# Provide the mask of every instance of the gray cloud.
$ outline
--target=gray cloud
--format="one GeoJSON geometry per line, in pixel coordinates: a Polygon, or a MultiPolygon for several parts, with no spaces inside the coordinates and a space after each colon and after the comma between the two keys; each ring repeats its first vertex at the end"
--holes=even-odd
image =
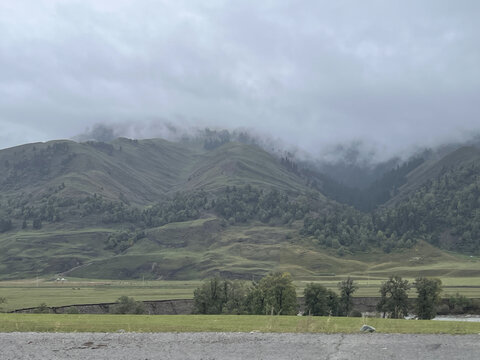
{"type": "Polygon", "coordinates": [[[431,146],[444,141],[456,141],[479,130],[480,48],[477,44],[480,33],[480,3],[476,1],[427,0],[423,1],[290,1],[286,0],[248,1],[135,1],[131,0],[93,1],[32,0],[0,3],[0,148],[25,142],[71,137],[98,124],[126,124],[131,134],[150,135],[152,129],[170,123],[181,129],[192,127],[252,128],[315,154],[329,153],[336,143],[361,143],[368,153],[375,152],[380,159],[421,146],[431,146]]]}

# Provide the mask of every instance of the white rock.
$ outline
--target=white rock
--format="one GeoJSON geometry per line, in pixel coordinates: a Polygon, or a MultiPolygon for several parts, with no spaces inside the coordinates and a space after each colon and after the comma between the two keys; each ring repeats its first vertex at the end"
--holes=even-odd
{"type": "Polygon", "coordinates": [[[373,327],[368,325],[363,325],[360,330],[360,331],[365,332],[374,332],[377,330],[373,327]]]}

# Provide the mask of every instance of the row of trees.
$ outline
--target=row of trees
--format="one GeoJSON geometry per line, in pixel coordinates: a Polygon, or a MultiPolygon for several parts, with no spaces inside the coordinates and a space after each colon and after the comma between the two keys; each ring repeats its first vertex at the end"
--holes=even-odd
{"type": "Polygon", "coordinates": [[[347,279],[338,283],[338,288],[340,293],[340,297],[333,291],[328,289],[320,284],[312,283],[308,284],[304,291],[305,305],[305,314],[316,316],[352,316],[356,315],[353,311],[353,294],[358,289],[358,285],[354,283],[352,279],[349,276],[347,279]]]}
{"type": "Polygon", "coordinates": [[[258,282],[253,282],[250,287],[243,281],[222,279],[218,277],[213,278],[206,281],[198,288],[194,292],[194,312],[202,314],[260,314],[291,315],[297,313],[297,300],[295,287],[290,274],[278,272],[267,275],[258,282]]]}
{"type": "MultiPolygon", "coordinates": [[[[245,281],[223,279],[216,277],[205,281],[194,293],[194,312],[202,314],[256,314],[289,315],[296,314],[298,310],[296,291],[291,276],[287,273],[276,272],[265,276],[258,282],[254,282],[248,286],[245,281]]],[[[304,290],[305,306],[305,314],[316,316],[355,316],[357,312],[353,308],[353,296],[359,286],[349,277],[338,284],[339,294],[319,284],[313,283],[308,284],[304,290]]],[[[409,314],[410,305],[407,292],[413,286],[407,281],[398,276],[391,276],[380,288],[380,299],[376,309],[385,317],[396,318],[403,318],[409,314]]],[[[417,292],[414,311],[418,319],[432,319],[436,315],[442,289],[440,280],[420,277],[413,284],[417,292]]]]}
{"type": "MultiPolygon", "coordinates": [[[[404,318],[408,313],[410,306],[407,292],[412,286],[408,280],[404,280],[399,276],[391,276],[387,281],[383,283],[380,289],[381,298],[377,306],[377,310],[383,313],[383,317],[400,318],[404,318]]],[[[440,279],[431,279],[423,277],[418,277],[413,284],[417,293],[417,297],[415,303],[415,313],[418,319],[433,319],[437,313],[437,307],[441,300],[440,295],[442,288],[440,279]]]]}
{"type": "MultiPolygon", "coordinates": [[[[276,272],[267,275],[260,280],[249,285],[245,281],[224,279],[217,277],[207,280],[198,288],[194,292],[194,312],[202,314],[255,314],[290,315],[297,314],[298,308],[296,289],[293,283],[291,275],[287,273],[276,272]]],[[[338,284],[340,296],[321,285],[312,283],[307,286],[304,292],[306,313],[313,315],[322,315],[345,316],[350,315],[353,309],[353,295],[358,287],[350,277],[338,284]]]]}

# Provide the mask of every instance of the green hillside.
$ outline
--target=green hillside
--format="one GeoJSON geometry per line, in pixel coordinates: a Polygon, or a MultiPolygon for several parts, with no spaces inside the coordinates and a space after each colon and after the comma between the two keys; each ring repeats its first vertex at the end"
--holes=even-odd
{"type": "Polygon", "coordinates": [[[58,196],[71,197],[96,194],[112,200],[126,200],[135,204],[149,204],[170,193],[201,188],[207,191],[215,190],[225,185],[245,185],[249,183],[253,185],[273,187],[289,191],[300,191],[305,189],[301,179],[283,168],[273,156],[255,147],[237,143],[229,143],[208,151],[199,146],[186,143],[173,143],[162,139],[140,140],[133,140],[121,138],[109,143],[94,142],[78,143],[71,141],[54,141],[46,143],[30,144],[0,151],[0,188],[3,197],[18,197],[19,193],[28,194],[33,201],[39,198],[50,188],[56,188],[64,184],[65,188],[58,192],[58,196]]]}
{"type": "Polygon", "coordinates": [[[417,190],[426,183],[434,180],[446,172],[471,165],[480,163],[480,149],[471,146],[458,148],[457,149],[441,157],[434,156],[407,174],[405,184],[399,187],[395,196],[387,204],[387,206],[392,206],[404,199],[417,190]]]}
{"type": "Polygon", "coordinates": [[[273,270],[288,271],[297,279],[315,279],[350,274],[361,277],[384,278],[393,272],[412,277],[419,275],[450,277],[480,277],[480,260],[442,251],[422,241],[408,249],[402,249],[386,254],[380,249],[338,256],[336,250],[319,246],[313,242],[299,237],[296,223],[290,228],[256,223],[223,227],[219,219],[209,218],[165,225],[146,231],[146,236],[125,251],[117,253],[105,249],[104,243],[112,229],[93,229],[76,232],[50,232],[44,231],[34,234],[19,233],[2,239],[1,272],[3,279],[30,277],[37,275],[60,274],[64,276],[81,278],[185,280],[198,279],[219,274],[226,277],[249,279],[263,275],[273,270]]]}
{"type": "MultiPolygon", "coordinates": [[[[161,238],[170,237],[174,247],[180,247],[175,230],[156,231],[155,227],[176,223],[190,227],[188,221],[213,216],[217,208],[212,201],[229,187],[250,185],[255,196],[260,197],[260,191],[273,189],[294,198],[309,190],[301,178],[290,172],[276,158],[257,147],[236,143],[228,143],[208,149],[192,143],[174,143],[159,139],[141,140],[118,139],[110,143],[93,142],[79,143],[64,140],[25,145],[0,151],[0,256],[0,276],[9,278],[27,276],[40,273],[55,274],[76,268],[103,269],[99,264],[107,259],[116,264],[113,272],[115,276],[134,277],[141,271],[125,264],[121,255],[128,259],[135,243],[135,250],[145,246],[145,233],[149,239],[156,233],[161,238]]],[[[168,276],[183,264],[171,259],[162,261],[158,276],[168,276]]],[[[227,216],[229,209],[222,207],[222,220],[247,222],[257,215],[244,213],[242,221],[236,214],[227,216]]],[[[189,249],[181,258],[188,258],[188,254],[206,250],[195,241],[190,241],[189,249]]],[[[192,225],[192,239],[199,239],[192,225]]],[[[325,201],[318,193],[315,201],[325,201]]],[[[269,221],[271,216],[264,215],[262,220],[269,221]]]]}
{"type": "Polygon", "coordinates": [[[438,160],[416,160],[385,173],[373,186],[381,201],[389,201],[386,207],[367,212],[336,202],[320,192],[328,187],[327,180],[314,171],[299,170],[289,159],[279,159],[255,146],[225,141],[209,142],[207,147],[193,142],[174,143],[159,139],[135,140],[121,138],[108,143],[94,142],[78,143],[64,140],[26,145],[0,151],[0,279],[64,275],[87,278],[130,279],[140,278],[173,280],[199,279],[216,274],[234,278],[251,278],[276,270],[290,271],[296,278],[306,279],[335,274],[352,274],[384,277],[392,271],[408,274],[436,274],[444,276],[478,276],[480,271],[475,257],[465,263],[465,255],[444,252],[455,251],[471,256],[480,252],[478,175],[480,171],[475,163],[479,151],[473,148],[460,149],[438,160]],[[382,195],[393,183],[395,190],[382,195]]]}

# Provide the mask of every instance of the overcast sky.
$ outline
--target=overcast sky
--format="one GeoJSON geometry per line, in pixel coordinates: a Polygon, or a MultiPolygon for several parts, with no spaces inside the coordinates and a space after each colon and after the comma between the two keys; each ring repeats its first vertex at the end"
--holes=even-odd
{"type": "Polygon", "coordinates": [[[400,1],[284,0],[241,1],[203,0],[194,1],[170,0],[80,0],[0,0],[0,149],[27,142],[72,137],[99,123],[128,124],[133,136],[154,136],[158,134],[155,124],[169,122],[182,128],[206,126],[232,128],[243,127],[255,129],[317,154],[337,142],[361,141],[383,157],[418,145],[426,146],[467,136],[480,130],[480,1],[444,0],[400,1]]]}

